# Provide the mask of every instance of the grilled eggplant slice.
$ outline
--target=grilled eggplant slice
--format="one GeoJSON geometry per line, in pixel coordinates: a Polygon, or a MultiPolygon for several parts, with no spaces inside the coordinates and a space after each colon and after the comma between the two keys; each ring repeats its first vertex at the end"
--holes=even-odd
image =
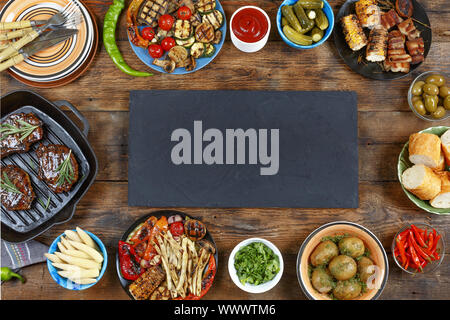
{"type": "Polygon", "coordinates": [[[198,12],[203,15],[211,12],[215,9],[216,5],[216,1],[214,0],[199,0],[195,5],[198,12]]]}
{"type": "Polygon", "coordinates": [[[351,50],[357,51],[366,46],[368,42],[365,34],[356,15],[351,13],[350,15],[343,17],[341,21],[345,38],[351,50]]]}
{"type": "Polygon", "coordinates": [[[214,54],[216,50],[214,46],[215,45],[213,45],[209,43],[208,43],[206,44],[205,45],[205,50],[204,57],[212,57],[214,54]]]}
{"type": "Polygon", "coordinates": [[[195,27],[199,25],[202,21],[202,17],[199,13],[195,12],[196,13],[192,13],[190,20],[192,26],[195,27]]]}
{"type": "Polygon", "coordinates": [[[175,62],[175,64],[179,65],[180,64],[188,57],[188,53],[186,49],[182,46],[175,46],[169,50],[168,55],[169,59],[175,62]]]}
{"type": "Polygon", "coordinates": [[[205,52],[206,48],[205,49],[205,44],[200,42],[197,42],[193,44],[190,50],[190,53],[194,58],[198,58],[202,57],[205,52]]]}
{"type": "Polygon", "coordinates": [[[191,37],[192,33],[192,28],[191,24],[189,20],[179,20],[181,19],[175,21],[174,34],[175,38],[183,40],[185,40],[191,37]]]}
{"type": "Polygon", "coordinates": [[[203,22],[195,28],[195,37],[198,42],[207,43],[211,42],[215,39],[215,34],[214,29],[212,25],[206,22],[203,22]]]}
{"type": "Polygon", "coordinates": [[[216,30],[220,28],[223,24],[224,18],[222,13],[218,10],[213,10],[213,11],[203,16],[203,22],[207,22],[211,24],[214,28],[216,30]]]}
{"type": "Polygon", "coordinates": [[[137,21],[142,24],[146,24],[155,28],[158,24],[158,20],[161,16],[167,12],[168,4],[168,0],[145,0],[141,5],[137,17],[137,21]]]}

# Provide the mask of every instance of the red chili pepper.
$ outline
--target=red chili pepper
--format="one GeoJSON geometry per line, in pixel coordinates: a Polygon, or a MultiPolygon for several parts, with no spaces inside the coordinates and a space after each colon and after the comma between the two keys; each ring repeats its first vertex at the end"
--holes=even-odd
{"type": "Polygon", "coordinates": [[[398,236],[399,240],[404,241],[408,240],[407,239],[407,237],[409,233],[409,228],[401,232],[398,236]]]}
{"type": "Polygon", "coordinates": [[[120,268],[122,275],[125,279],[135,281],[145,270],[140,265],[141,258],[136,254],[134,248],[130,244],[123,241],[119,241],[119,258],[120,268]]]}
{"type": "Polygon", "coordinates": [[[410,232],[410,236],[411,242],[416,252],[418,253],[419,257],[421,257],[426,260],[430,262],[431,262],[431,258],[429,256],[417,243],[413,236],[412,232],[410,232]]]}
{"type": "Polygon", "coordinates": [[[402,266],[406,264],[406,260],[405,249],[401,241],[397,238],[396,239],[396,248],[398,248],[400,253],[401,259],[402,266]]]}
{"type": "Polygon", "coordinates": [[[429,248],[433,248],[433,244],[434,236],[432,232],[430,232],[428,236],[428,242],[427,244],[429,248]]]}
{"type": "Polygon", "coordinates": [[[415,238],[420,245],[421,246],[427,248],[427,245],[426,245],[422,235],[421,236],[420,232],[416,226],[412,224],[411,227],[412,230],[414,234],[415,238]]]}
{"type": "Polygon", "coordinates": [[[402,267],[406,270],[407,270],[409,266],[410,260],[408,259],[406,263],[407,264],[402,267]]]}
{"type": "Polygon", "coordinates": [[[421,263],[419,257],[418,257],[416,252],[414,248],[412,243],[410,242],[412,241],[411,237],[409,238],[410,244],[409,250],[412,258],[412,262],[419,268],[422,270],[421,267],[421,263]]]}

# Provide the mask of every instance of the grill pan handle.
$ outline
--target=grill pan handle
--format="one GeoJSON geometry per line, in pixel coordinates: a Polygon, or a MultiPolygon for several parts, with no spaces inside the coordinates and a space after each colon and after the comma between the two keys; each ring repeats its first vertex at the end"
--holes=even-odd
{"type": "Polygon", "coordinates": [[[60,100],[52,102],[55,104],[59,107],[66,106],[75,114],[82,123],[83,124],[83,128],[82,133],[83,131],[84,136],[88,137],[89,127],[90,129],[89,124],[86,118],[69,102],[65,100],[60,100]]]}

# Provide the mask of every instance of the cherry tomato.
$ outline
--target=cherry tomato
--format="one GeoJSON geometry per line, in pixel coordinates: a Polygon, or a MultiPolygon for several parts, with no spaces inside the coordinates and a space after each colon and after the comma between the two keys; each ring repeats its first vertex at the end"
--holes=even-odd
{"type": "Polygon", "coordinates": [[[161,41],[161,45],[164,51],[169,51],[170,49],[176,45],[176,44],[174,39],[170,37],[166,37],[161,41]]]}
{"type": "Polygon", "coordinates": [[[192,14],[190,8],[186,6],[181,6],[183,7],[180,7],[177,13],[178,18],[182,20],[186,20],[190,19],[190,18],[192,14]]]}
{"type": "Polygon", "coordinates": [[[146,27],[142,29],[141,34],[143,38],[150,41],[154,38],[155,34],[154,29],[150,27],[146,27]]]}
{"type": "Polygon", "coordinates": [[[158,23],[160,28],[166,31],[168,31],[172,28],[175,19],[170,15],[168,14],[164,14],[159,18],[159,22],[158,23]]]}
{"type": "Polygon", "coordinates": [[[154,58],[160,58],[162,57],[164,52],[161,46],[162,45],[156,44],[152,44],[148,47],[148,51],[151,57],[154,58]]]}
{"type": "Polygon", "coordinates": [[[170,232],[171,232],[173,236],[179,236],[183,234],[184,232],[184,227],[182,222],[175,222],[170,225],[170,232]]]}

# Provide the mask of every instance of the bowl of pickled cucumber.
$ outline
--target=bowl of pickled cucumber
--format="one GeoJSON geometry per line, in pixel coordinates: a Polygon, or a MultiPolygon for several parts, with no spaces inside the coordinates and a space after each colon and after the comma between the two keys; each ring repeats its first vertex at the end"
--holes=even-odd
{"type": "Polygon", "coordinates": [[[450,77],[443,72],[429,71],[419,75],[411,84],[408,93],[408,102],[411,109],[419,118],[429,121],[441,121],[450,118],[450,77]]]}
{"type": "Polygon", "coordinates": [[[311,233],[302,244],[297,257],[297,277],[302,290],[307,297],[312,300],[374,300],[379,298],[387,282],[389,271],[388,259],[385,250],[377,237],[365,227],[355,223],[346,221],[337,221],[323,225],[311,233]]]}
{"type": "Polygon", "coordinates": [[[294,48],[299,49],[309,49],[317,47],[327,40],[331,34],[334,26],[334,15],[331,7],[326,0],[285,0],[279,7],[276,20],[278,32],[285,43],[294,48]]]}

